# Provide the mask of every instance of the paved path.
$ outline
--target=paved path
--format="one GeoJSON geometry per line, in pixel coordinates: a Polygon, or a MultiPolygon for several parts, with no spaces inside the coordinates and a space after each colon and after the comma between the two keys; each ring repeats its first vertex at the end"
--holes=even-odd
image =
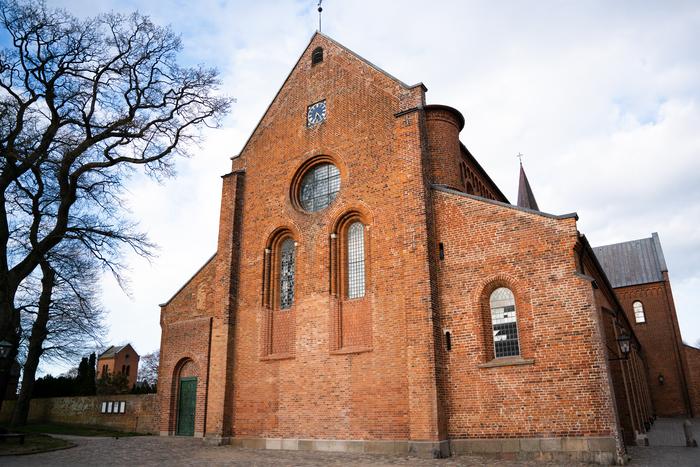
{"type": "MultiPolygon", "coordinates": [[[[657,418],[647,435],[650,446],[665,446],[686,447],[686,442],[683,425],[685,418],[657,418]]],[[[693,433],[696,440],[700,443],[700,418],[691,419],[693,433]]]]}
{"type": "MultiPolygon", "coordinates": [[[[24,456],[0,457],[0,463],[3,467],[22,466],[183,466],[251,466],[269,467],[296,466],[481,466],[533,466],[558,465],[532,461],[524,462],[497,460],[475,456],[459,456],[435,460],[362,454],[297,451],[272,451],[234,448],[229,446],[206,446],[198,439],[150,436],[146,437],[104,438],[62,436],[79,444],[75,448],[47,453],[24,456]]],[[[649,447],[645,448],[630,448],[633,466],[652,466],[695,467],[700,466],[700,448],[649,447]]],[[[578,464],[566,464],[573,467],[578,464]]]]}
{"type": "Polygon", "coordinates": [[[36,465],[44,467],[52,466],[236,466],[280,467],[285,466],[468,466],[532,466],[557,465],[532,461],[522,462],[490,459],[477,456],[457,456],[446,459],[424,459],[363,454],[299,451],[281,451],[234,448],[230,446],[205,446],[199,439],[163,437],[92,438],[61,436],[78,444],[75,448],[47,453],[26,456],[0,457],[0,463],[3,467],[36,465]]]}
{"type": "Polygon", "coordinates": [[[638,466],[683,467],[696,467],[700,466],[700,448],[674,447],[628,447],[628,453],[632,456],[631,466],[638,466]]]}

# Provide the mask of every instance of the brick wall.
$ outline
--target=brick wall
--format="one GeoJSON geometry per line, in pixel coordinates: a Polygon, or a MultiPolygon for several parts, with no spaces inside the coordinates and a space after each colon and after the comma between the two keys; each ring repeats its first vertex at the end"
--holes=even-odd
{"type": "Polygon", "coordinates": [[[576,250],[579,261],[579,268],[590,281],[594,290],[594,295],[610,370],[611,381],[617,412],[617,417],[625,444],[630,445],[638,444],[638,437],[643,437],[650,427],[653,420],[653,406],[648,385],[646,353],[637,336],[614,291],[585,237],[582,237],[576,250]],[[630,351],[626,357],[621,351],[618,339],[624,334],[630,337],[630,351]]]}
{"type": "Polygon", "coordinates": [[[440,305],[443,329],[451,332],[452,350],[442,352],[442,369],[447,383],[443,388],[450,437],[459,438],[582,436],[618,436],[612,395],[607,372],[607,359],[591,284],[577,275],[574,251],[578,237],[574,217],[560,219],[522,211],[453,192],[435,191],[437,238],[444,246],[444,260],[440,262],[440,305]],[[509,287],[515,295],[520,348],[520,358],[493,359],[493,344],[488,296],[496,287],[509,287]]]}
{"type": "Polygon", "coordinates": [[[166,434],[175,434],[177,420],[176,409],[179,391],[179,378],[189,376],[197,376],[197,398],[195,424],[195,433],[201,436],[205,430],[207,380],[209,368],[209,345],[211,330],[211,316],[215,292],[214,288],[215,280],[216,257],[213,257],[199,270],[163,308],[166,312],[161,312],[161,348],[159,368],[160,422],[160,432],[166,434]],[[183,368],[188,374],[182,374],[183,368]]]}
{"type": "MultiPolygon", "coordinates": [[[[238,173],[245,171],[245,207],[240,217],[240,233],[231,239],[240,242],[240,263],[237,274],[229,270],[228,278],[238,280],[228,294],[230,307],[214,298],[202,313],[213,317],[210,359],[220,358],[219,376],[214,377],[213,363],[206,416],[207,436],[232,432],[241,437],[304,437],[354,439],[436,439],[438,412],[433,357],[425,351],[432,348],[432,330],[426,318],[431,314],[420,116],[418,111],[395,117],[398,112],[419,106],[423,101],[422,87],[409,88],[383,74],[321,36],[316,37],[231,169],[238,173]],[[359,213],[366,224],[367,266],[367,291],[363,299],[348,301],[341,288],[331,292],[331,236],[348,213],[359,213]],[[341,171],[341,191],[330,207],[312,215],[297,210],[289,189],[303,164],[318,154],[328,157],[341,171]],[[265,252],[279,229],[286,229],[296,242],[295,303],[290,310],[280,311],[275,300],[264,303],[265,252]],[[324,99],[328,106],[328,120],[311,130],[304,125],[307,105],[324,99]],[[309,54],[318,45],[324,46],[324,62],[311,67],[309,54]],[[221,420],[220,426],[209,426],[213,417],[221,420]]],[[[171,330],[180,319],[199,314],[194,291],[208,283],[219,289],[226,273],[201,271],[163,310],[162,358],[175,360],[195,346],[207,346],[206,333],[194,333],[186,345],[171,330]]],[[[223,199],[218,254],[212,269],[225,268],[227,261],[218,259],[236,218],[233,206],[240,198],[223,199]]],[[[175,390],[163,397],[163,411],[173,420],[175,390]]],[[[172,363],[162,366],[161,378],[175,382],[172,363]]]]}
{"type": "MultiPolygon", "coordinates": [[[[340,439],[437,439],[435,385],[424,349],[427,337],[409,338],[410,333],[420,334],[423,328],[412,325],[430,315],[419,115],[415,112],[395,117],[396,113],[422,104],[422,88],[407,89],[319,35],[307,50],[232,168],[246,171],[245,207],[241,232],[240,288],[235,330],[234,407],[230,422],[237,437],[294,437],[340,439]],[[335,164],[341,172],[341,190],[330,207],[310,215],[297,209],[290,188],[309,160],[320,155],[335,164]],[[365,225],[366,259],[366,294],[362,299],[348,300],[331,254],[342,255],[342,220],[356,213],[365,225]],[[275,238],[282,229],[296,241],[295,304],[288,310],[279,310],[278,300],[262,300],[266,247],[274,259],[275,238]],[[324,98],[328,107],[328,120],[314,128],[305,127],[306,106],[324,98]],[[324,49],[324,61],[312,67],[308,53],[320,44],[324,49]],[[270,339],[272,349],[266,353],[264,341],[270,339]],[[330,235],[336,233],[336,246],[330,235]]],[[[271,260],[270,282],[275,286],[277,261],[271,260]]]]}
{"type": "Polygon", "coordinates": [[[494,184],[482,175],[477,162],[468,152],[465,147],[461,147],[461,175],[463,179],[463,186],[459,189],[469,194],[477,195],[481,197],[499,201],[506,202],[507,200],[502,196],[497,195],[497,190],[494,184]]]}
{"type": "MultiPolygon", "coordinates": [[[[31,400],[28,422],[32,423],[45,422],[102,426],[124,431],[153,434],[157,434],[159,430],[159,408],[157,394],[144,394],[142,395],[126,395],[92,396],[35,399],[31,400]],[[125,414],[101,414],[101,405],[103,401],[126,401],[125,414]]],[[[0,423],[8,423],[15,405],[15,401],[5,401],[0,412],[0,423]]]]}
{"type": "Polygon", "coordinates": [[[166,345],[161,344],[161,358],[159,372],[160,411],[162,415],[160,421],[160,433],[175,434],[177,420],[176,413],[178,398],[180,377],[197,377],[195,429],[195,434],[202,436],[205,430],[206,414],[208,364],[211,317],[199,317],[171,323],[164,329],[162,339],[166,345]]]}
{"type": "Polygon", "coordinates": [[[681,342],[674,311],[669,300],[668,284],[664,282],[653,283],[617,288],[615,291],[644,349],[648,367],[649,385],[656,415],[664,417],[687,415],[687,395],[685,387],[680,350],[681,342]],[[636,301],[642,301],[646,318],[645,323],[636,323],[632,304],[636,301]],[[659,381],[659,375],[663,375],[663,385],[659,381]]]}
{"type": "Polygon", "coordinates": [[[693,415],[696,418],[700,417],[700,349],[687,345],[683,345],[683,349],[685,353],[685,357],[687,364],[688,385],[693,415]]]}

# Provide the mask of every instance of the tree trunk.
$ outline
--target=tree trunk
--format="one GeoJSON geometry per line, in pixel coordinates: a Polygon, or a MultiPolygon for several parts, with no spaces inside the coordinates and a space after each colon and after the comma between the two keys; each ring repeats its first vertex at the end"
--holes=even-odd
{"type": "Polygon", "coordinates": [[[11,424],[12,427],[24,425],[26,424],[29,412],[31,397],[37,369],[43,352],[43,344],[47,334],[47,326],[52,294],[54,285],[55,273],[46,260],[41,262],[42,278],[42,289],[38,306],[38,313],[33,325],[29,341],[29,346],[26,361],[24,367],[22,382],[20,393],[12,415],[11,424]]]}
{"type": "Polygon", "coordinates": [[[0,290],[0,341],[5,340],[11,343],[13,347],[8,358],[0,359],[0,409],[2,409],[2,404],[5,398],[11,375],[12,366],[16,358],[19,344],[18,329],[19,331],[18,314],[14,307],[14,300],[13,295],[5,290],[0,290]]]}

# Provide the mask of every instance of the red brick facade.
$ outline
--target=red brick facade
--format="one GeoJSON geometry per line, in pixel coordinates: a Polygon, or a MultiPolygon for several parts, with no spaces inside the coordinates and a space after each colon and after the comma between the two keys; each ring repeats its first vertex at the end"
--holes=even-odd
{"type": "Polygon", "coordinates": [[[452,350],[444,353],[444,392],[448,431],[450,438],[479,437],[615,436],[616,432],[612,395],[608,383],[606,360],[592,289],[589,282],[576,275],[574,251],[578,238],[574,216],[560,219],[486,203],[482,200],[441,190],[435,194],[437,237],[444,245],[445,258],[439,265],[440,314],[442,327],[451,332],[452,350]],[[487,298],[498,287],[507,287],[514,292],[520,343],[520,358],[494,359],[490,311],[487,298]]]}
{"type": "Polygon", "coordinates": [[[98,379],[103,377],[109,374],[112,375],[120,373],[126,375],[128,380],[128,387],[131,388],[135,385],[137,380],[138,366],[140,357],[129,343],[127,345],[119,347],[111,347],[104,353],[98,357],[97,364],[96,375],[98,379]]]}
{"type": "Polygon", "coordinates": [[[700,349],[687,345],[683,345],[683,349],[685,354],[685,358],[687,363],[687,368],[689,395],[693,414],[696,418],[700,413],[700,349]]]}
{"type": "Polygon", "coordinates": [[[184,376],[197,376],[196,434],[213,441],[272,448],[394,450],[434,456],[495,449],[502,455],[610,462],[624,453],[623,437],[632,442],[652,417],[640,345],[597,263],[585,257],[590,248],[576,230],[576,215],[556,216],[512,207],[458,138],[465,121],[459,112],[446,106],[426,105],[424,85],[407,86],[323,35],[316,34],[224,179],[217,254],[161,310],[161,434],[175,434],[179,380],[184,376]],[[498,287],[507,287],[514,293],[520,356],[495,358],[489,296],[498,287]],[[298,196],[301,177],[317,163],[333,163],[340,172],[341,188],[329,207],[312,213],[302,210],[298,196]],[[359,220],[364,228],[364,296],[350,299],[348,292],[348,227],[359,220]],[[294,244],[294,299],[290,308],[281,307],[282,244],[294,244]],[[621,328],[632,335],[636,348],[625,362],[609,363],[618,354],[617,339],[621,328]],[[307,126],[307,106],[325,100],[328,115],[323,123],[307,126]],[[312,65],[311,53],[322,46],[323,60],[312,65]]]}
{"type": "Polygon", "coordinates": [[[681,337],[667,273],[664,273],[664,281],[617,288],[615,290],[634,329],[644,349],[649,349],[646,354],[650,390],[655,410],[655,415],[664,417],[690,415],[687,374],[684,370],[685,365],[681,337]],[[633,302],[642,302],[646,322],[637,323],[634,316],[633,302]]]}

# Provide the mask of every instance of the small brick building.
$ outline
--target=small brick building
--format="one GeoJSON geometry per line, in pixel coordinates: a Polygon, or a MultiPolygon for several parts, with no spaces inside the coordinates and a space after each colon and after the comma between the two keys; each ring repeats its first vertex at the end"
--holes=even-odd
{"type": "Polygon", "coordinates": [[[161,308],[162,339],[159,384],[162,435],[193,434],[214,442],[275,449],[345,450],[443,456],[451,453],[488,452],[508,457],[611,462],[622,459],[626,444],[643,437],[655,414],[646,350],[623,302],[585,237],[577,231],[577,214],[553,215],[539,211],[522,171],[520,206],[512,206],[459,138],[465,118],[450,106],[426,105],[424,84],[408,86],[326,36],[316,33],[223,180],[217,253],[161,308]],[[631,343],[628,355],[621,353],[620,341],[631,343]]]}
{"type": "Polygon", "coordinates": [[[136,384],[140,357],[129,343],[122,346],[111,346],[98,356],[97,363],[96,375],[99,380],[107,375],[122,374],[127,375],[129,388],[133,387],[136,384]]]}

